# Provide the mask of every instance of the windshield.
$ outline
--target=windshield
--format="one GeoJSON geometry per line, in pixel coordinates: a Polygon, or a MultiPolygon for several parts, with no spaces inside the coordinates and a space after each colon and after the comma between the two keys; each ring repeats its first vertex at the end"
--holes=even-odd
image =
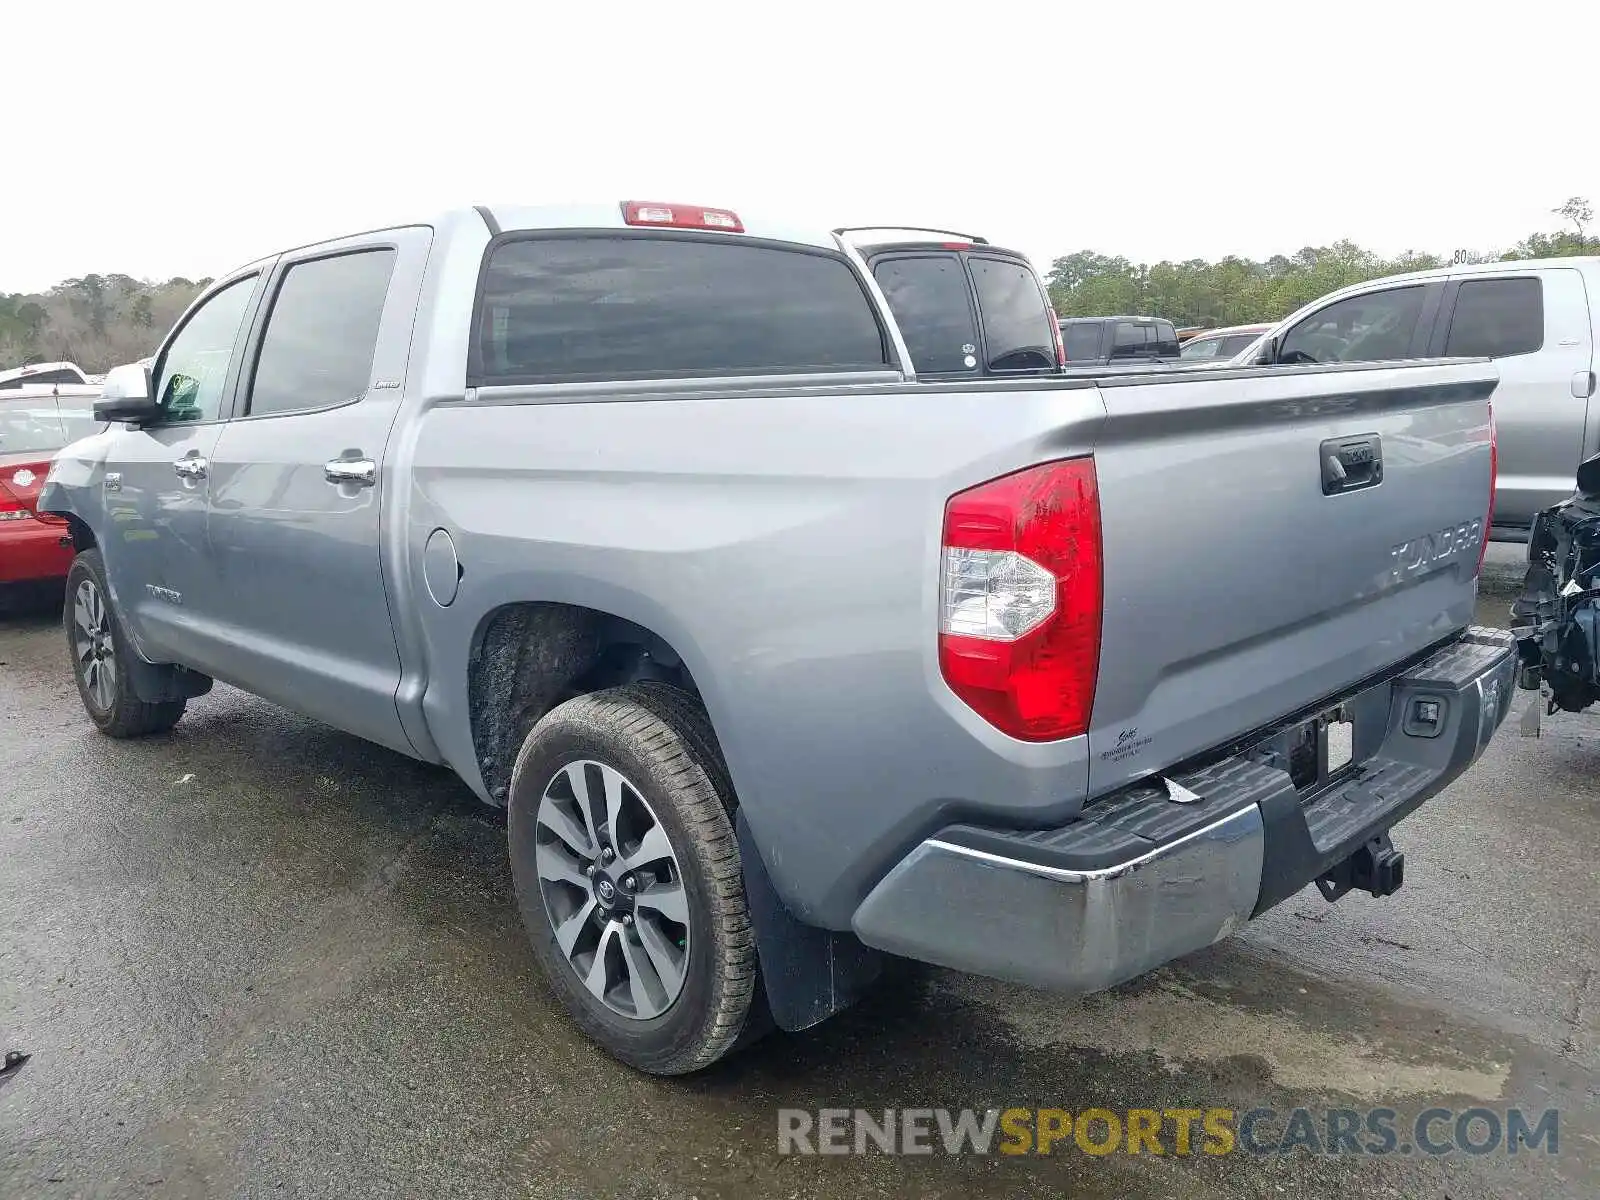
{"type": "Polygon", "coordinates": [[[93,418],[91,398],[69,398],[46,395],[35,398],[0,400],[0,455],[27,453],[51,454],[73,441],[96,432],[104,426],[93,418]]]}

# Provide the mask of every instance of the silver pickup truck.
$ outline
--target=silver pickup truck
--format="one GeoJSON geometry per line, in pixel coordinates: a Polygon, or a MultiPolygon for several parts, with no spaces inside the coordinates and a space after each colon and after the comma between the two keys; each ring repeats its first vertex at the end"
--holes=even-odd
{"type": "Polygon", "coordinates": [[[749,221],[723,209],[632,203],[547,209],[481,208],[293,250],[230,273],[194,303],[149,365],[117,369],[97,412],[113,425],[59,453],[39,506],[67,518],[77,553],[66,590],[66,639],[87,714],[112,737],[165,731],[215,678],[455,773],[486,803],[505,807],[516,896],[538,960],[576,1022],[620,1059],[657,1074],[694,1071],[767,1028],[804,1029],[852,1002],[898,957],[1080,992],[1103,989],[1215,941],[1307,885],[1388,895],[1404,873],[1387,831],[1474,761],[1509,709],[1515,660],[1509,635],[1470,627],[1493,477],[1492,364],[1467,360],[920,382],[882,295],[854,249],[831,233],[749,221]]]}

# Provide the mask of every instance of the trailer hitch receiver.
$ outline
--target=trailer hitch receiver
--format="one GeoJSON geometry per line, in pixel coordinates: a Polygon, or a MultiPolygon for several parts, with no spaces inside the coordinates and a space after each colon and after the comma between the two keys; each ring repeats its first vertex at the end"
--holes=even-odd
{"type": "Polygon", "coordinates": [[[1315,883],[1327,901],[1335,902],[1351,890],[1361,890],[1378,897],[1389,896],[1399,890],[1404,881],[1404,854],[1395,850],[1388,833],[1384,832],[1371,839],[1347,858],[1318,877],[1315,883]]]}

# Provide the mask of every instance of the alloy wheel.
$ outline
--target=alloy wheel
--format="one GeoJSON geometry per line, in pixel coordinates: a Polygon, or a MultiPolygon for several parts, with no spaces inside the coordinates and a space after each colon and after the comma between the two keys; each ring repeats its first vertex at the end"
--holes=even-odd
{"type": "Polygon", "coordinates": [[[117,672],[109,609],[100,590],[93,580],[85,579],[78,584],[73,601],[73,641],[77,667],[89,694],[100,709],[109,710],[113,706],[116,690],[117,672]]]}
{"type": "Polygon", "coordinates": [[[544,906],[559,951],[591,995],[616,1014],[640,1021],[658,1017],[669,1009],[683,990],[691,947],[688,909],[683,874],[665,828],[642,794],[619,770],[598,761],[580,760],[566,764],[546,783],[535,817],[535,865],[544,906]]]}

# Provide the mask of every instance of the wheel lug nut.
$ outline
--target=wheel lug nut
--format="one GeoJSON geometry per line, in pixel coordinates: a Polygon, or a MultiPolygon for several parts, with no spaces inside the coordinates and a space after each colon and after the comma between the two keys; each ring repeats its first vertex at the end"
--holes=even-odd
{"type": "Polygon", "coordinates": [[[632,892],[636,885],[636,881],[632,875],[628,875],[623,878],[621,882],[623,889],[632,892]]]}
{"type": "Polygon", "coordinates": [[[585,874],[591,877],[595,875],[597,871],[596,865],[591,863],[585,869],[585,874]]]}
{"type": "Polygon", "coordinates": [[[621,918],[621,921],[624,926],[631,926],[633,923],[633,915],[624,913],[621,918]]]}
{"type": "Polygon", "coordinates": [[[601,860],[604,864],[609,864],[615,859],[615,853],[611,848],[607,848],[602,851],[601,860]]]}

